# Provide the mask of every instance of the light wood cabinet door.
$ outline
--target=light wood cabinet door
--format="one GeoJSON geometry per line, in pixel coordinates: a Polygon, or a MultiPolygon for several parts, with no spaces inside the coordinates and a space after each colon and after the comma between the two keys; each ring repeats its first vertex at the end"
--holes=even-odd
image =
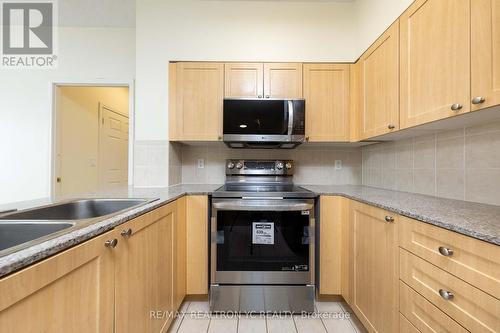
{"type": "Polygon", "coordinates": [[[476,110],[500,104],[500,0],[473,0],[471,4],[471,62],[472,66],[471,70],[472,78],[471,96],[472,100],[472,110],[476,110]],[[484,103],[480,98],[478,97],[484,97],[484,103]]]}
{"type": "Polygon", "coordinates": [[[400,123],[402,129],[441,119],[470,111],[470,10],[471,0],[416,0],[400,18],[400,52],[401,70],[400,74],[401,106],[400,123]]]}
{"type": "Polygon", "coordinates": [[[227,63],[224,65],[225,77],[225,98],[263,98],[264,67],[263,63],[227,63]]]}
{"type": "Polygon", "coordinates": [[[349,65],[339,64],[303,64],[303,77],[304,97],[306,100],[306,136],[310,142],[318,142],[349,141],[349,92],[350,84],[349,65]]]}
{"type": "Polygon", "coordinates": [[[303,95],[302,90],[302,63],[264,63],[264,98],[287,98],[291,99],[302,98],[303,95]]]}
{"type": "Polygon", "coordinates": [[[130,235],[120,236],[117,248],[115,284],[115,332],[158,332],[166,330],[173,318],[167,315],[169,311],[173,311],[173,267],[172,263],[173,249],[173,228],[175,212],[175,203],[170,203],[117,227],[120,232],[125,234],[130,230],[130,235]],[[157,312],[161,314],[152,315],[152,312],[157,312]]]}
{"type": "Polygon", "coordinates": [[[173,278],[174,280],[174,291],[173,289],[174,297],[174,309],[178,309],[182,303],[186,295],[186,217],[186,196],[176,200],[176,217],[174,220],[174,228],[173,232],[174,236],[174,256],[173,260],[174,274],[173,278]]]}
{"type": "Polygon", "coordinates": [[[181,62],[170,65],[170,99],[169,104],[170,132],[169,136],[171,141],[218,141],[222,139],[222,114],[224,90],[224,64],[218,63],[181,62]]]}
{"type": "Polygon", "coordinates": [[[187,258],[187,272],[186,293],[192,295],[204,295],[208,293],[208,273],[209,269],[208,262],[208,257],[209,253],[208,246],[208,197],[203,195],[191,196],[186,197],[186,210],[187,258]]]}
{"type": "Polygon", "coordinates": [[[362,56],[359,61],[360,79],[359,92],[358,90],[359,106],[360,132],[361,139],[365,139],[391,132],[399,129],[399,21],[396,21],[362,56]]]}
{"type": "Polygon", "coordinates": [[[391,333],[397,333],[399,328],[398,293],[398,282],[399,278],[398,265],[398,250],[397,237],[398,215],[377,208],[356,202],[351,202],[350,216],[352,239],[352,255],[353,292],[350,305],[358,317],[370,332],[391,333]]]}
{"type": "Polygon", "coordinates": [[[320,196],[320,238],[319,242],[320,246],[319,252],[320,256],[319,289],[319,293],[323,295],[342,295],[342,283],[343,269],[342,260],[346,254],[343,250],[343,228],[345,228],[344,222],[349,219],[348,199],[337,196],[320,196]]]}
{"type": "Polygon", "coordinates": [[[113,257],[117,249],[106,248],[104,244],[108,239],[116,238],[117,234],[111,231],[11,275],[0,280],[0,332],[52,332],[56,333],[77,332],[98,332],[107,333],[113,331],[114,268],[113,257]]]}

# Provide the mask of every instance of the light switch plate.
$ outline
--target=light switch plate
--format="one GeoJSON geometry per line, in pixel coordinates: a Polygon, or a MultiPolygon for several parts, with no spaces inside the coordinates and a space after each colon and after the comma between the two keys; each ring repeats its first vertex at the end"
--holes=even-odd
{"type": "Polygon", "coordinates": [[[197,167],[201,169],[203,169],[205,166],[205,160],[203,159],[197,159],[197,167]]]}

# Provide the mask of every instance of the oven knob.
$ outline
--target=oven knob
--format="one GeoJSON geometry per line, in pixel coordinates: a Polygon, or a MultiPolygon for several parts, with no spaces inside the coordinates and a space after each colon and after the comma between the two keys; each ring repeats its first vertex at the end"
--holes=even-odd
{"type": "Polygon", "coordinates": [[[240,162],[239,161],[236,165],[237,170],[238,169],[241,169],[243,166],[244,165],[240,162]]]}
{"type": "Polygon", "coordinates": [[[282,162],[278,162],[276,165],[276,167],[278,170],[282,170],[284,166],[282,162]]]}
{"type": "Polygon", "coordinates": [[[228,162],[227,167],[229,169],[233,169],[235,166],[236,165],[232,162],[228,162]]]}
{"type": "Polygon", "coordinates": [[[288,170],[292,168],[292,164],[289,162],[288,161],[285,165],[286,169],[288,169],[288,170]]]}

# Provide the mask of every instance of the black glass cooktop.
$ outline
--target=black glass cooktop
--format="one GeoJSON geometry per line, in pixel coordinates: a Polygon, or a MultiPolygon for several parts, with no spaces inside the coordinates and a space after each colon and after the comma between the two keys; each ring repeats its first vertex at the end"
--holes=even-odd
{"type": "Polygon", "coordinates": [[[214,197],[255,197],[262,196],[266,197],[270,196],[283,197],[302,197],[306,198],[315,197],[314,193],[303,188],[292,184],[227,184],[217,189],[213,194],[214,197]]]}

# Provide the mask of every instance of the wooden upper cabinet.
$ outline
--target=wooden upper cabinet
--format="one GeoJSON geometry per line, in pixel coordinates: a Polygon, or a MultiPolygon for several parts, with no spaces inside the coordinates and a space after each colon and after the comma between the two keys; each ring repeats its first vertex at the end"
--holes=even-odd
{"type": "Polygon", "coordinates": [[[401,103],[400,124],[402,129],[460,114],[470,111],[470,10],[471,0],[416,0],[400,18],[400,51],[401,71],[400,75],[401,103]]]}
{"type": "Polygon", "coordinates": [[[113,332],[114,301],[114,262],[113,258],[115,250],[104,246],[106,241],[118,237],[116,231],[110,231],[22,270],[0,279],[0,332],[23,332],[27,333],[44,332],[98,332],[102,333],[113,332]]]}
{"type": "Polygon", "coordinates": [[[225,67],[225,98],[262,98],[263,96],[264,66],[263,63],[227,63],[223,66],[225,67]]]}
{"type": "Polygon", "coordinates": [[[169,103],[170,131],[169,138],[173,141],[217,141],[222,139],[222,113],[224,90],[224,64],[220,63],[181,62],[170,65],[170,99],[169,103]]]}
{"type": "Polygon", "coordinates": [[[304,64],[303,69],[303,75],[304,97],[306,101],[306,135],[311,142],[349,141],[349,65],[337,64],[304,64]]]}
{"type": "Polygon", "coordinates": [[[362,56],[359,61],[360,78],[359,76],[358,104],[359,120],[360,124],[359,128],[361,140],[376,136],[388,133],[399,129],[399,21],[396,21],[362,56]]]}
{"type": "Polygon", "coordinates": [[[302,98],[302,63],[264,63],[264,98],[302,98]]]}
{"type": "Polygon", "coordinates": [[[500,0],[473,0],[471,6],[471,44],[472,83],[471,92],[472,110],[476,110],[500,104],[500,0]],[[480,98],[483,97],[484,101],[480,98]]]}
{"type": "Polygon", "coordinates": [[[351,202],[350,214],[351,250],[350,256],[352,260],[352,291],[350,305],[369,332],[399,333],[398,294],[398,283],[399,279],[398,264],[398,244],[397,239],[398,216],[387,211],[357,202],[351,202]]]}

